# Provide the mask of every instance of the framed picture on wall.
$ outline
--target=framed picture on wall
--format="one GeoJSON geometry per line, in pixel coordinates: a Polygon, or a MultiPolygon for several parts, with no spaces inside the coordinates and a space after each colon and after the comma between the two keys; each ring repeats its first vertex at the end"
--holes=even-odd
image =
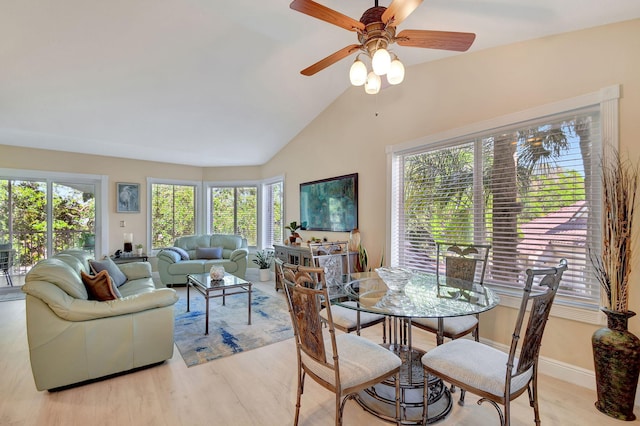
{"type": "Polygon", "coordinates": [[[140,185],[136,183],[120,183],[116,183],[116,193],[117,201],[116,199],[117,211],[119,213],[140,213],[140,204],[139,189],[140,185]]]}

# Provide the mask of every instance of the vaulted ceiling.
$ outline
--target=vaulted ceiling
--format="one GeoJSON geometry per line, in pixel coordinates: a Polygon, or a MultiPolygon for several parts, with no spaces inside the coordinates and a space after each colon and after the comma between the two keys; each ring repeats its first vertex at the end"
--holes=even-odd
{"type": "MultiPolygon", "coordinates": [[[[299,71],[341,48],[356,41],[356,34],[290,10],[288,0],[234,0],[230,1],[164,0],[90,1],[82,0],[30,1],[0,0],[0,145],[14,145],[201,166],[259,165],[265,163],[349,87],[348,70],[353,58],[347,58],[309,78],[300,75],[299,71]]],[[[478,35],[469,52],[511,43],[640,17],[640,1],[634,0],[436,0],[426,0],[401,24],[401,28],[472,32],[478,35]]],[[[460,53],[395,46],[395,50],[411,74],[410,66],[460,53]]],[[[356,19],[375,2],[371,0],[317,0],[322,4],[356,19]]],[[[380,6],[388,6],[389,0],[380,0],[380,6]]]]}

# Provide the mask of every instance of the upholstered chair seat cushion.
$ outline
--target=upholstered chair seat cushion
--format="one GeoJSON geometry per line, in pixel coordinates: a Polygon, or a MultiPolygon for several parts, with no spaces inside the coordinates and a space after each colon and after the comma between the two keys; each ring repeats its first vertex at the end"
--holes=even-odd
{"type": "MultiPolygon", "coordinates": [[[[458,335],[458,334],[473,328],[478,324],[478,318],[474,315],[467,315],[463,316],[443,318],[443,330],[445,335],[458,335]]],[[[438,329],[438,318],[412,318],[412,322],[434,330],[438,329]]]]}
{"type": "MultiPolygon", "coordinates": [[[[484,344],[467,339],[456,339],[430,350],[422,358],[422,363],[427,367],[439,371],[446,371],[449,377],[475,388],[499,397],[505,395],[505,382],[508,354],[484,344]]],[[[515,393],[525,387],[532,375],[532,368],[523,374],[512,379],[511,388],[511,393],[515,393]]],[[[517,358],[514,362],[514,375],[517,364],[517,358]]]]}
{"type": "MultiPolygon", "coordinates": [[[[331,308],[332,316],[334,323],[337,327],[342,327],[348,329],[357,328],[357,316],[358,312],[357,310],[337,305],[333,305],[331,308]]],[[[360,326],[365,328],[367,324],[380,320],[383,316],[376,314],[364,312],[360,312],[360,326]]],[[[326,309],[322,309],[320,313],[321,317],[326,320],[327,316],[326,309]]],[[[357,302],[346,302],[342,305],[351,305],[355,306],[357,302]]]]}
{"type": "MultiPolygon", "coordinates": [[[[348,389],[370,381],[381,376],[386,372],[401,366],[401,361],[399,357],[387,349],[365,338],[351,334],[340,334],[335,336],[339,357],[340,380],[343,389],[348,389]]],[[[307,367],[322,379],[335,386],[335,375],[334,371],[312,360],[302,352],[303,361],[307,367]]],[[[331,340],[326,338],[325,343],[327,363],[333,364],[333,358],[331,340]]]]}

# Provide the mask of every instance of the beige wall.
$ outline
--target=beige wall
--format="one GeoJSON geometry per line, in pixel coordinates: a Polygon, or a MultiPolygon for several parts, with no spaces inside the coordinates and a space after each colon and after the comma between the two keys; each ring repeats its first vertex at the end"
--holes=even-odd
{"type": "MultiPolygon", "coordinates": [[[[385,146],[405,142],[538,106],[594,92],[611,85],[620,84],[622,89],[620,104],[620,134],[621,150],[629,152],[634,159],[640,154],[640,19],[628,22],[485,50],[407,68],[405,83],[383,91],[375,96],[366,95],[361,87],[349,89],[308,126],[271,161],[265,165],[263,173],[267,175],[286,171],[286,221],[298,219],[298,186],[300,182],[352,172],[359,172],[360,229],[363,243],[375,257],[383,250],[387,220],[385,210],[386,161],[385,146]]],[[[544,342],[541,355],[593,371],[590,337],[597,326],[552,317],[544,342]]],[[[499,308],[482,315],[481,336],[506,344],[510,336],[515,310],[507,308],[499,308]]],[[[631,291],[630,309],[640,310],[640,291],[631,291]]],[[[640,335],[640,318],[630,319],[630,330],[640,335]]],[[[636,259],[632,281],[640,281],[640,268],[636,259]]]]}
{"type": "MultiPolygon", "coordinates": [[[[640,60],[640,19],[628,22],[476,52],[408,68],[405,83],[374,96],[365,95],[362,88],[350,88],[312,122],[270,161],[262,167],[224,168],[201,168],[0,146],[0,167],[109,175],[110,185],[109,204],[110,252],[120,247],[122,235],[119,220],[126,220],[131,232],[140,236],[146,229],[146,194],[142,193],[142,214],[115,214],[115,181],[145,183],[146,177],[195,180],[233,180],[265,178],[277,175],[285,175],[286,221],[299,220],[298,184],[302,182],[355,172],[359,172],[359,225],[363,243],[368,249],[373,263],[377,263],[385,245],[386,215],[386,147],[537,106],[593,92],[614,84],[622,86],[620,105],[620,147],[635,158],[640,155],[640,60]]],[[[542,356],[592,370],[590,338],[596,326],[552,317],[543,343],[542,356]]],[[[508,341],[515,311],[507,308],[498,308],[482,316],[481,333],[483,337],[504,343],[508,341]]],[[[640,293],[632,289],[630,308],[640,310],[640,293]]],[[[630,331],[640,335],[640,318],[630,319],[630,331]]],[[[329,239],[347,238],[347,234],[325,233],[329,239]]],[[[632,282],[640,280],[640,268],[636,262],[632,282]]],[[[311,77],[307,84],[315,84],[311,77]]]]}

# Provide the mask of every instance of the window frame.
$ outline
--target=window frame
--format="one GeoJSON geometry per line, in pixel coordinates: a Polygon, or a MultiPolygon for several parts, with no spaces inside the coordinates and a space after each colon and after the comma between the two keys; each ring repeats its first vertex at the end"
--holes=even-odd
{"type": "Polygon", "coordinates": [[[277,243],[281,243],[285,236],[284,233],[284,189],[284,177],[280,176],[276,176],[262,181],[260,190],[258,203],[259,207],[258,216],[258,226],[259,231],[258,236],[258,244],[262,249],[273,248],[273,244],[277,243]],[[271,227],[270,222],[273,217],[273,213],[272,206],[267,206],[267,200],[270,199],[268,192],[270,187],[276,184],[280,184],[281,188],[280,196],[281,216],[282,228],[280,241],[270,241],[272,237],[268,234],[271,227]],[[260,207],[264,205],[264,209],[260,207]]]}
{"type": "MultiPolygon", "coordinates": [[[[260,180],[234,181],[201,181],[170,179],[150,177],[146,180],[147,200],[147,239],[146,246],[151,248],[152,200],[152,184],[190,185],[195,186],[196,190],[195,200],[196,204],[196,234],[206,234],[211,232],[209,225],[210,207],[210,193],[209,189],[212,187],[235,186],[249,186],[256,185],[258,189],[257,194],[257,209],[258,213],[257,224],[257,236],[259,248],[270,248],[265,242],[269,240],[266,235],[266,221],[269,218],[264,209],[268,206],[263,206],[264,202],[264,193],[266,186],[280,182],[283,188],[282,193],[284,194],[285,182],[284,176],[280,175],[260,180]]],[[[285,199],[283,194],[282,205],[283,212],[285,208],[285,199]]],[[[155,255],[157,250],[148,254],[155,255]]]]}
{"type": "Polygon", "coordinates": [[[191,186],[195,187],[195,233],[200,234],[204,233],[203,219],[204,215],[202,213],[203,209],[202,204],[202,181],[182,180],[157,178],[149,177],[146,182],[147,198],[147,220],[146,245],[149,249],[150,255],[155,255],[160,251],[157,249],[152,249],[153,246],[152,241],[152,210],[153,202],[152,197],[153,193],[152,188],[153,184],[170,185],[191,186]]]}
{"type": "MultiPolygon", "coordinates": [[[[51,220],[52,210],[52,184],[64,182],[68,183],[86,183],[95,185],[95,257],[99,258],[108,253],[109,217],[108,207],[109,177],[105,175],[100,175],[76,173],[69,173],[20,169],[0,168],[0,178],[14,180],[38,180],[46,183],[47,187],[47,212],[48,220],[51,220]]],[[[52,239],[53,227],[47,226],[47,253],[52,253],[52,239]]]]}
{"type": "MultiPolygon", "coordinates": [[[[434,148],[447,146],[451,140],[457,140],[479,134],[485,134],[496,128],[510,127],[522,122],[540,119],[546,116],[563,114],[573,110],[595,106],[600,108],[600,138],[602,142],[602,155],[610,151],[610,147],[619,148],[619,131],[618,126],[620,86],[615,85],[603,88],[598,91],[521,111],[421,138],[411,141],[386,147],[387,159],[387,191],[386,208],[387,222],[386,237],[387,245],[386,250],[393,265],[399,257],[399,249],[394,243],[395,225],[398,221],[395,206],[398,202],[394,188],[399,179],[400,171],[396,169],[396,157],[420,150],[424,147],[434,148]]],[[[552,310],[552,315],[593,324],[602,324],[602,317],[599,310],[590,305],[580,306],[564,304],[562,298],[558,298],[552,310]]],[[[501,298],[501,305],[515,308],[519,306],[520,299],[515,291],[511,292],[498,287],[501,298]]],[[[600,233],[601,227],[601,218],[595,214],[596,232],[588,235],[588,244],[599,247],[601,243],[600,233]]],[[[593,178],[595,183],[600,173],[599,168],[593,167],[593,178]]],[[[599,185],[593,185],[593,191],[599,190],[599,185]]]]}
{"type": "Polygon", "coordinates": [[[256,191],[256,246],[248,245],[249,248],[255,248],[260,244],[259,240],[260,232],[260,220],[259,220],[261,208],[261,181],[239,181],[217,182],[206,182],[204,186],[206,193],[206,225],[207,233],[214,233],[211,228],[212,218],[211,203],[212,205],[211,194],[211,189],[216,188],[226,188],[231,189],[255,187],[256,191]]]}

